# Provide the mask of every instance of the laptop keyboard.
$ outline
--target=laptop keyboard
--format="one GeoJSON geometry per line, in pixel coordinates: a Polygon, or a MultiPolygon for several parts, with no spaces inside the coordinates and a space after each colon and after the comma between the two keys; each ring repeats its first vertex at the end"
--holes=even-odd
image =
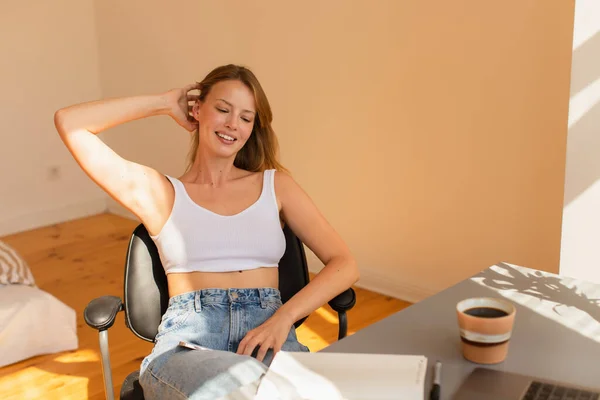
{"type": "Polygon", "coordinates": [[[600,393],[581,390],[559,385],[554,385],[552,384],[533,381],[530,385],[525,395],[521,400],[600,400],[600,393]]]}

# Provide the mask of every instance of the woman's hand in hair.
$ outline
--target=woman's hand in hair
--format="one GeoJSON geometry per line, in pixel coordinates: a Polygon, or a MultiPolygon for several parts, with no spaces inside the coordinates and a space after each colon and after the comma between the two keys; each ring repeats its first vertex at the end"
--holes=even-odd
{"type": "Polygon", "coordinates": [[[191,114],[194,103],[198,100],[199,95],[192,94],[188,93],[193,90],[197,90],[201,87],[198,83],[194,83],[181,88],[170,90],[162,95],[169,109],[168,114],[182,127],[191,132],[198,128],[198,121],[191,114]]]}

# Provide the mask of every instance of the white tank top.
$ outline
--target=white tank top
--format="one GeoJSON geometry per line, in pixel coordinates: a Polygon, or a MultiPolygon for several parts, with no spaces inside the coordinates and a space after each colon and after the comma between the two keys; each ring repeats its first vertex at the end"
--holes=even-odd
{"type": "Polygon", "coordinates": [[[199,271],[210,272],[224,272],[254,269],[260,267],[277,267],[286,247],[286,242],[280,222],[274,186],[274,177],[275,169],[264,171],[262,192],[258,200],[246,209],[232,216],[224,216],[213,212],[200,206],[190,198],[182,182],[177,179],[167,175],[174,187],[175,195],[172,211],[160,233],[152,238],[157,247],[161,261],[166,273],[199,271]]]}

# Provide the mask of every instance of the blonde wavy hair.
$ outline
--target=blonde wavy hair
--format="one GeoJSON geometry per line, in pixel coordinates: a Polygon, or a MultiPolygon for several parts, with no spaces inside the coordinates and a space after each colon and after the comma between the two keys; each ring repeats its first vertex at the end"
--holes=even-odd
{"type": "MultiPolygon", "coordinates": [[[[261,172],[267,169],[273,169],[288,172],[286,168],[278,161],[279,147],[277,138],[271,125],[272,121],[272,111],[266,95],[255,75],[248,68],[238,65],[228,64],[214,69],[199,83],[200,87],[199,100],[204,101],[213,85],[219,82],[229,80],[238,80],[247,86],[253,94],[257,111],[252,133],[242,149],[238,152],[233,164],[238,168],[254,172],[261,172]]],[[[192,141],[188,156],[186,171],[189,171],[195,161],[199,143],[199,128],[192,133],[192,141]]]]}

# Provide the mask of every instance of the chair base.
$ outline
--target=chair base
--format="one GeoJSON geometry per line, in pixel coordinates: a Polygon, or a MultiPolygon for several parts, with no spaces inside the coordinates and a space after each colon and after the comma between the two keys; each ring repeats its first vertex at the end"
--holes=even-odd
{"type": "Polygon", "coordinates": [[[143,390],[142,389],[139,382],[139,370],[136,370],[128,375],[123,383],[120,393],[120,400],[144,400],[143,390]]]}

